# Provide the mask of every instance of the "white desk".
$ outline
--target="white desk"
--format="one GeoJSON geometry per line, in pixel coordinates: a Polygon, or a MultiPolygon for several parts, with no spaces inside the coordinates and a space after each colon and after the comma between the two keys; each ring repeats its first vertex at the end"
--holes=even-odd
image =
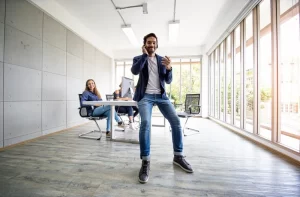
{"type": "Polygon", "coordinates": [[[137,102],[133,101],[83,101],[83,104],[88,105],[98,106],[103,105],[109,105],[111,109],[111,140],[116,141],[129,142],[134,143],[138,143],[138,141],[135,141],[123,139],[116,139],[114,134],[115,128],[114,123],[115,117],[114,119],[115,113],[115,107],[113,106],[137,106],[137,102]]]}

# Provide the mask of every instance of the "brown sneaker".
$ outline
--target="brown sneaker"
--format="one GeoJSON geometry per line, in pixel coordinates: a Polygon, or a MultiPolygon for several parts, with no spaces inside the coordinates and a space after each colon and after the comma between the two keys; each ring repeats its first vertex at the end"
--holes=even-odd
{"type": "Polygon", "coordinates": [[[190,164],[186,161],[184,156],[180,155],[174,155],[173,164],[174,164],[178,166],[184,170],[184,171],[189,173],[193,173],[193,170],[190,164]]]}
{"type": "Polygon", "coordinates": [[[106,132],[106,138],[111,138],[111,133],[110,132],[106,132]]]}
{"type": "Polygon", "coordinates": [[[149,176],[150,165],[150,161],[142,160],[142,164],[141,168],[139,172],[139,182],[143,184],[148,182],[149,176]]]}

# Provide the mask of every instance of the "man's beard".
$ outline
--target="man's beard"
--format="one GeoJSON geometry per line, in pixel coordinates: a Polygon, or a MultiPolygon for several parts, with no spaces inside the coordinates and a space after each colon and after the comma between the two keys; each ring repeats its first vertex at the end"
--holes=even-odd
{"type": "Polygon", "coordinates": [[[146,48],[149,55],[151,55],[155,53],[155,48],[146,48]],[[150,49],[151,49],[151,50],[150,51],[150,49]]]}

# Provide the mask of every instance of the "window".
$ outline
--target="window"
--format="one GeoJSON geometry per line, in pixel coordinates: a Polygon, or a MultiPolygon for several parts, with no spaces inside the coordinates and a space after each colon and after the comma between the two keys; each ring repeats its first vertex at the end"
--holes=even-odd
{"type": "Polygon", "coordinates": [[[240,48],[240,26],[238,26],[234,31],[234,113],[235,117],[234,122],[235,126],[240,127],[241,103],[240,101],[241,97],[241,74],[240,55],[241,57],[240,48]]]}
{"type": "Polygon", "coordinates": [[[219,74],[219,49],[218,47],[215,51],[215,117],[218,118],[219,118],[219,77],[220,79],[219,74]]]}
{"type": "Polygon", "coordinates": [[[299,151],[300,147],[300,87],[300,82],[299,78],[300,74],[300,45],[299,41],[300,37],[299,30],[299,1],[291,1],[281,0],[280,3],[280,57],[281,63],[279,64],[280,74],[280,84],[279,82],[280,90],[280,106],[279,110],[281,109],[280,115],[281,139],[282,144],[291,148],[295,150],[299,151]]]}
{"type": "Polygon", "coordinates": [[[246,131],[253,132],[253,119],[254,113],[253,115],[254,105],[254,85],[253,80],[254,76],[253,47],[253,22],[252,18],[253,16],[251,12],[246,19],[245,22],[245,44],[246,42],[245,49],[245,70],[244,74],[245,92],[244,98],[245,108],[245,115],[244,126],[246,131]]]}
{"type": "Polygon", "coordinates": [[[224,93],[225,94],[224,90],[225,86],[224,88],[225,80],[225,70],[224,65],[225,67],[224,60],[224,48],[223,41],[220,46],[220,120],[223,120],[224,122],[224,110],[225,112],[224,107],[225,107],[224,104],[225,97],[224,93]]]}
{"type": "Polygon", "coordinates": [[[259,21],[258,21],[260,29],[259,30],[259,35],[258,39],[260,48],[259,49],[259,63],[258,68],[259,66],[258,74],[259,72],[258,81],[259,96],[260,102],[260,106],[258,107],[259,111],[259,118],[260,126],[259,135],[267,139],[271,140],[271,133],[272,127],[271,129],[272,115],[272,94],[271,96],[272,90],[272,79],[271,44],[271,18],[270,5],[270,1],[264,0],[259,5],[260,9],[259,13],[259,21]]]}
{"type": "Polygon", "coordinates": [[[231,34],[227,37],[226,42],[226,77],[227,99],[227,104],[226,117],[226,121],[227,123],[231,123],[231,116],[232,102],[232,92],[231,94],[232,88],[232,63],[231,40],[231,34]]]}

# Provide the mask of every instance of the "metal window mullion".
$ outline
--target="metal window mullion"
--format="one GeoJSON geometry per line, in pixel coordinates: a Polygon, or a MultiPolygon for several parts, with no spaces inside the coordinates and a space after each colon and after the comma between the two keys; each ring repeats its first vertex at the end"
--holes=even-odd
{"type": "Polygon", "coordinates": [[[259,49],[258,48],[258,33],[259,27],[258,12],[259,14],[257,7],[253,9],[253,16],[252,20],[253,24],[253,63],[254,61],[253,70],[253,85],[254,91],[253,89],[254,96],[253,94],[254,99],[253,106],[253,132],[254,134],[258,134],[259,128],[259,123],[258,125],[259,119],[259,113],[260,111],[258,106],[260,106],[259,103],[258,78],[258,53],[259,49]]]}
{"type": "Polygon", "coordinates": [[[212,72],[213,76],[212,74],[213,78],[213,81],[212,79],[213,83],[212,85],[213,87],[213,96],[212,94],[213,100],[213,117],[215,117],[215,107],[216,109],[215,104],[216,106],[215,97],[215,92],[216,92],[215,88],[216,90],[215,85],[215,52],[213,52],[212,55],[213,59],[212,63],[213,67],[212,71],[213,73],[212,72]]]}
{"type": "MultiPolygon", "coordinates": [[[[210,77],[208,77],[209,81],[208,79],[208,113],[209,117],[211,114],[210,109],[211,111],[210,98],[211,100],[210,95],[211,94],[210,87],[210,77]]],[[[208,57],[208,76],[210,76],[210,65],[211,67],[210,62],[210,54],[208,57]]]]}
{"type": "MultiPolygon", "coordinates": [[[[200,58],[200,74],[199,72],[200,76],[200,106],[204,106],[201,104],[203,104],[202,99],[202,95],[203,97],[202,93],[203,85],[202,87],[203,83],[203,78],[204,80],[203,74],[203,70],[202,59],[202,55],[200,58]]],[[[202,118],[202,111],[200,108],[200,114],[202,118]]],[[[207,77],[206,79],[208,79],[207,77]]]]}
{"type": "Polygon", "coordinates": [[[279,20],[276,20],[280,17],[279,14],[279,0],[272,0],[271,3],[271,45],[272,55],[271,53],[272,61],[272,92],[272,118],[271,123],[272,121],[272,127],[271,138],[272,142],[278,142],[281,131],[280,133],[279,115],[279,111],[278,108],[279,104],[278,99],[278,67],[279,63],[278,50],[279,45],[278,40],[278,34],[279,20]]]}
{"type": "Polygon", "coordinates": [[[245,20],[247,19],[245,19],[241,22],[240,27],[240,74],[241,72],[240,77],[240,110],[241,108],[240,115],[240,127],[241,129],[245,129],[245,121],[246,113],[245,115],[246,110],[245,105],[247,102],[245,102],[245,89],[246,85],[245,80],[246,79],[245,74],[245,66],[244,62],[245,52],[245,30],[245,20]]]}
{"type": "Polygon", "coordinates": [[[231,123],[233,126],[235,123],[235,94],[235,69],[234,64],[235,52],[234,48],[235,49],[234,43],[235,37],[235,33],[233,29],[231,43],[231,48],[232,54],[231,52],[232,62],[231,60],[232,66],[232,98],[231,96],[232,108],[231,106],[232,114],[231,112],[232,116],[231,123]]]}
{"type": "Polygon", "coordinates": [[[182,91],[182,85],[181,72],[182,71],[181,67],[182,65],[181,64],[182,60],[180,58],[180,67],[179,65],[180,69],[180,73],[179,78],[180,76],[180,90],[179,94],[180,98],[180,104],[182,101],[182,94],[181,96],[182,92],[181,89],[182,91]]]}
{"type": "Polygon", "coordinates": [[[190,83],[189,88],[189,92],[192,93],[192,76],[193,78],[192,74],[192,70],[191,66],[192,68],[191,63],[192,60],[190,58],[190,78],[189,85],[190,83]]]}
{"type": "MultiPolygon", "coordinates": [[[[299,11],[298,15],[299,19],[300,19],[300,0],[298,0],[298,13],[299,11]]],[[[300,31],[300,20],[299,21],[299,33],[300,31]]],[[[300,139],[299,141],[299,151],[300,149],[300,139]]],[[[300,109],[300,106],[297,107],[300,109]]]]}
{"type": "Polygon", "coordinates": [[[221,95],[221,86],[220,88],[221,84],[220,86],[221,82],[221,76],[220,61],[221,61],[220,56],[220,46],[222,45],[219,45],[218,48],[218,66],[217,64],[218,68],[218,79],[219,77],[218,82],[218,116],[220,120],[221,118],[220,119],[221,115],[220,117],[221,114],[221,97],[220,99],[221,95]]]}
{"type": "Polygon", "coordinates": [[[227,106],[228,100],[227,89],[228,85],[227,82],[228,84],[227,77],[227,38],[226,38],[223,45],[224,47],[224,114],[225,114],[224,118],[224,122],[227,122],[227,106]]]}

